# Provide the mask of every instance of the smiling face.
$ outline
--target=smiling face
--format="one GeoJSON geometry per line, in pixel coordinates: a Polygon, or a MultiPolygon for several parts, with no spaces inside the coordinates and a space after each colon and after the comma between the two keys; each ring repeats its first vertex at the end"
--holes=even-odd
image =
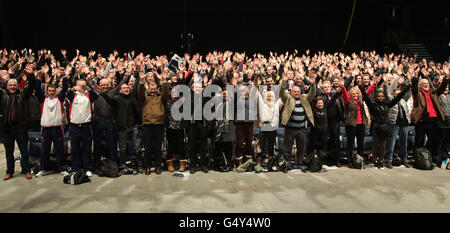
{"type": "Polygon", "coordinates": [[[150,83],[149,85],[148,92],[150,96],[154,96],[157,95],[158,91],[158,89],[157,84],[153,82],[154,83],[150,83]]]}
{"type": "Polygon", "coordinates": [[[418,86],[420,86],[418,87],[425,91],[428,91],[429,89],[429,83],[427,79],[421,79],[419,82],[418,86]]]}
{"type": "Polygon", "coordinates": [[[377,101],[382,102],[385,100],[385,97],[383,93],[381,92],[377,94],[376,99],[377,101]]]}
{"type": "Polygon", "coordinates": [[[297,100],[300,99],[301,95],[301,92],[299,87],[298,86],[294,86],[291,91],[291,96],[297,100]]]}
{"type": "Polygon", "coordinates": [[[324,105],[324,104],[323,100],[318,100],[316,103],[316,108],[320,110],[323,109],[324,105]]]}
{"type": "Polygon", "coordinates": [[[10,94],[12,94],[16,93],[16,92],[18,88],[18,84],[16,79],[10,79],[9,81],[8,79],[7,85],[7,89],[10,94]]]}

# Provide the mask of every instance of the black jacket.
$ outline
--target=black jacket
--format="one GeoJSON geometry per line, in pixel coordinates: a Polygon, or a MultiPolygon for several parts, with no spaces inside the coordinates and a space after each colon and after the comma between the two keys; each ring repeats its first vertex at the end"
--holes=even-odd
{"type": "MultiPolygon", "coordinates": [[[[17,90],[15,95],[16,115],[17,123],[19,127],[25,130],[29,127],[30,119],[30,114],[29,110],[28,101],[34,90],[35,83],[35,78],[33,74],[29,74],[28,77],[28,84],[26,88],[22,90],[17,90]]],[[[6,128],[8,123],[9,112],[11,105],[12,100],[11,95],[7,90],[0,89],[0,130],[6,128]]]]}

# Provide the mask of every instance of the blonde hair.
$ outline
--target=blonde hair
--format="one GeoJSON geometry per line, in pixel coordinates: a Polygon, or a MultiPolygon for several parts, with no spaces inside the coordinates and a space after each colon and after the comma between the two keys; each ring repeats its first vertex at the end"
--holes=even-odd
{"type": "Polygon", "coordinates": [[[352,95],[356,93],[360,98],[362,95],[361,90],[357,87],[359,86],[354,86],[356,87],[351,88],[349,92],[351,96],[352,95]]]}

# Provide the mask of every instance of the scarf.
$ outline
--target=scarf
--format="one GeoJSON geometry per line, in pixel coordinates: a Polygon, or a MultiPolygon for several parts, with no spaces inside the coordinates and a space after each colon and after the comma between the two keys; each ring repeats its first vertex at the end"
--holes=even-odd
{"type": "Polygon", "coordinates": [[[8,124],[11,125],[16,122],[16,109],[15,98],[16,100],[15,96],[17,95],[13,94],[11,96],[11,103],[8,116],[8,124]]]}
{"type": "Polygon", "coordinates": [[[422,91],[424,94],[426,99],[426,103],[427,111],[429,115],[430,118],[434,118],[437,117],[437,114],[435,110],[431,99],[430,90],[427,91],[429,92],[425,92],[423,89],[422,91]]]}

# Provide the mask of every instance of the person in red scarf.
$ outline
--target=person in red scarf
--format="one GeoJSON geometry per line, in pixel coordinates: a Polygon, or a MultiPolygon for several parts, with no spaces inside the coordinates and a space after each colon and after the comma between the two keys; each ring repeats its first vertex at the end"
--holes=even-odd
{"type": "Polygon", "coordinates": [[[415,147],[425,147],[429,149],[433,157],[433,163],[441,164],[441,160],[436,151],[435,140],[433,141],[438,129],[438,124],[445,122],[445,117],[441,108],[438,98],[441,94],[443,94],[448,84],[448,77],[444,78],[439,87],[435,89],[430,88],[430,84],[427,78],[428,72],[424,69],[422,69],[422,79],[419,80],[417,73],[412,79],[412,85],[413,107],[411,114],[411,120],[415,125],[416,136],[415,137],[415,147]],[[425,134],[427,137],[427,141],[425,146],[425,134]]]}

